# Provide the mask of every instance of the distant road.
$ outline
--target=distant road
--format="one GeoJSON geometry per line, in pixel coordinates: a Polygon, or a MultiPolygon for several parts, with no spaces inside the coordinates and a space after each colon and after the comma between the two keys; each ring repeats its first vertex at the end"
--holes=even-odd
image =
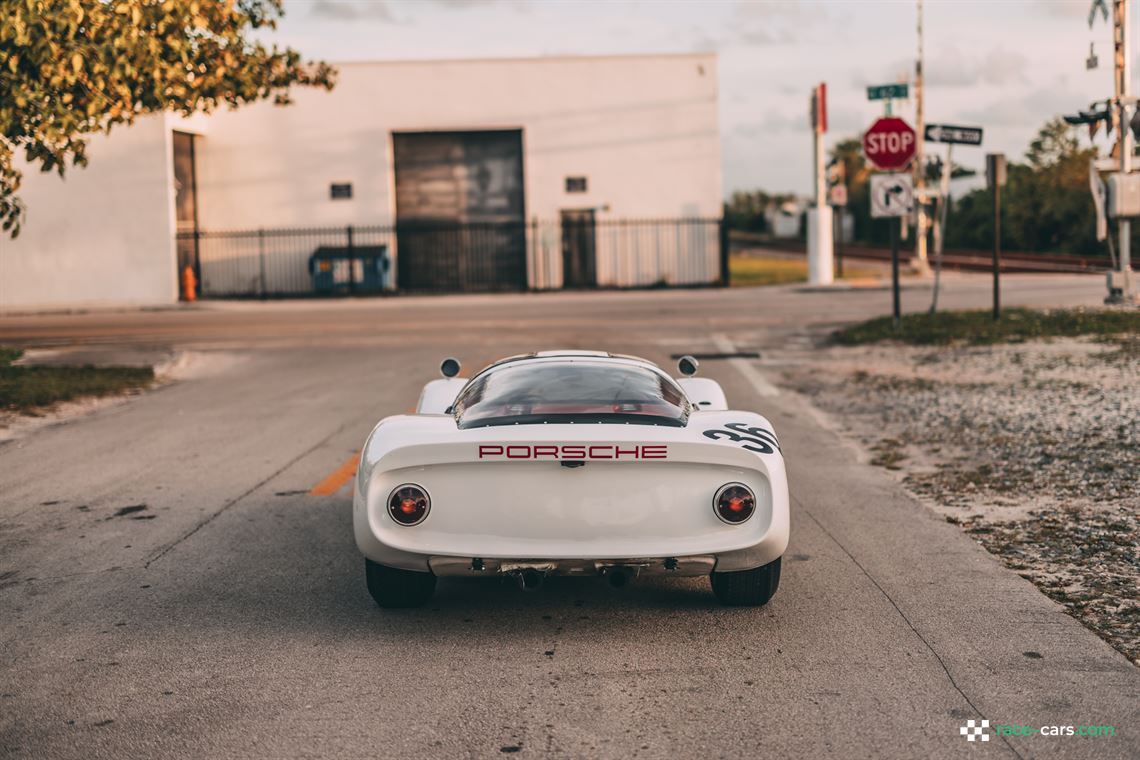
{"type": "MultiPolygon", "coordinates": [[[[1001,272],[1050,273],[1100,273],[1110,270],[1109,257],[1087,257],[1059,254],[1044,254],[1003,251],[1001,255],[1001,272]]],[[[797,240],[773,239],[747,232],[733,231],[730,238],[732,252],[737,253],[770,251],[805,255],[805,243],[797,240]]],[[[950,270],[973,271],[992,271],[992,255],[990,251],[970,251],[957,250],[943,252],[943,268],[950,270]]],[[[890,261],[890,248],[845,242],[842,246],[842,256],[847,259],[890,261]]],[[[913,250],[904,250],[899,253],[904,263],[913,256],[913,250]]]]}

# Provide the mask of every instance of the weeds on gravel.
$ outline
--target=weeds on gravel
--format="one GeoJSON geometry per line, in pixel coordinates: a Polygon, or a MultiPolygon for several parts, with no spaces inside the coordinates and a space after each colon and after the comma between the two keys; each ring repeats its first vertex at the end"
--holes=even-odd
{"type": "Polygon", "coordinates": [[[145,388],[154,380],[153,368],[146,367],[44,366],[22,366],[13,364],[23,353],[17,349],[0,347],[0,410],[33,413],[38,408],[83,397],[108,395],[145,388]]]}
{"type": "Polygon", "coordinates": [[[1094,336],[1126,346],[1134,345],[1140,330],[1140,310],[1096,310],[1074,309],[1041,310],[1011,308],[1003,311],[1000,319],[995,322],[989,310],[941,312],[933,315],[924,313],[904,315],[896,332],[891,317],[880,317],[841,329],[832,335],[833,343],[851,346],[887,341],[897,341],[919,345],[943,345],[957,343],[980,345],[1054,337],[1094,336]]]}

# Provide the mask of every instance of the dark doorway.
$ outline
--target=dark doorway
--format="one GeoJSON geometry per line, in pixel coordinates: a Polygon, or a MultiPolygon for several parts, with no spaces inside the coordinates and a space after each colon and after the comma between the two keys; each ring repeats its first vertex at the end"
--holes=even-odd
{"type": "Polygon", "coordinates": [[[596,238],[595,213],[592,208],[582,210],[561,210],[561,221],[563,265],[563,287],[570,288],[594,287],[597,283],[596,270],[596,238]]]}
{"type": "MultiPolygon", "coordinates": [[[[187,266],[191,267],[195,274],[196,279],[200,284],[201,276],[197,234],[198,224],[194,135],[175,131],[173,135],[173,169],[175,184],[177,273],[181,284],[182,274],[187,266]]],[[[187,294],[181,292],[181,296],[184,300],[187,294]]]]}
{"type": "Polygon", "coordinates": [[[396,188],[397,244],[397,278],[400,289],[430,291],[524,290],[527,286],[526,237],[521,130],[497,130],[493,131],[404,133],[393,134],[396,188]]]}

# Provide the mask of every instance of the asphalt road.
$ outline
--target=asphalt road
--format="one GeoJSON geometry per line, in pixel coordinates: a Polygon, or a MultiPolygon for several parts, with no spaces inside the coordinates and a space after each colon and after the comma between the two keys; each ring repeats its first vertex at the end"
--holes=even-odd
{"type": "MultiPolygon", "coordinates": [[[[1140,671],[964,535],[906,496],[886,473],[865,465],[797,395],[769,390],[778,370],[764,360],[706,361],[701,373],[721,380],[733,405],[766,413],[782,437],[794,497],[791,540],[779,594],[763,609],[719,608],[704,579],[641,580],[620,591],[592,579],[554,579],[536,594],[496,580],[443,580],[430,607],[382,612],[369,599],[352,537],[349,487],[324,497],[308,493],[352,456],[377,418],[408,409],[444,355],[457,355],[469,370],[507,354],[547,348],[595,348],[639,354],[670,365],[670,353],[799,346],[830,324],[883,312],[890,300],[885,290],[814,293],[776,288],[214,305],[200,309],[5,317],[0,320],[0,344],[52,346],[96,356],[183,355],[183,379],[133,400],[0,446],[0,755],[18,757],[485,757],[506,754],[565,757],[1135,757],[1140,755],[1140,671]],[[958,730],[970,718],[998,724],[1115,725],[1116,737],[1012,737],[968,744],[958,730]]],[[[1099,304],[1101,277],[1007,277],[1006,304],[1099,304]]],[[[950,276],[946,306],[986,306],[987,279],[950,276]]],[[[916,286],[903,293],[907,308],[924,308],[930,292],[916,286]]]]}

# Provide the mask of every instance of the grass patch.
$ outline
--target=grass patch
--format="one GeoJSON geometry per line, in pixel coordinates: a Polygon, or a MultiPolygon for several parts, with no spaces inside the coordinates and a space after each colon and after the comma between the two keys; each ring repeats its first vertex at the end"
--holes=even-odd
{"type": "MultiPolygon", "coordinates": [[[[763,256],[737,256],[730,257],[730,285],[735,286],[757,286],[807,282],[807,264],[805,260],[763,256]]],[[[874,272],[846,267],[843,279],[870,277],[875,276],[874,272]]]]}
{"type": "Polygon", "coordinates": [[[943,345],[957,343],[980,345],[1055,337],[1095,336],[1114,341],[1133,341],[1140,330],[1140,311],[1067,309],[1041,310],[1011,308],[1003,310],[1000,320],[994,322],[990,310],[941,312],[937,314],[908,314],[903,316],[898,331],[893,326],[891,317],[880,317],[839,330],[831,337],[836,344],[852,346],[893,340],[917,345],[943,345]]]}
{"type": "Polygon", "coordinates": [[[148,387],[154,380],[154,370],[150,367],[38,366],[15,366],[11,364],[23,354],[20,350],[0,347],[0,409],[28,413],[56,403],[86,397],[109,395],[148,387]]]}

